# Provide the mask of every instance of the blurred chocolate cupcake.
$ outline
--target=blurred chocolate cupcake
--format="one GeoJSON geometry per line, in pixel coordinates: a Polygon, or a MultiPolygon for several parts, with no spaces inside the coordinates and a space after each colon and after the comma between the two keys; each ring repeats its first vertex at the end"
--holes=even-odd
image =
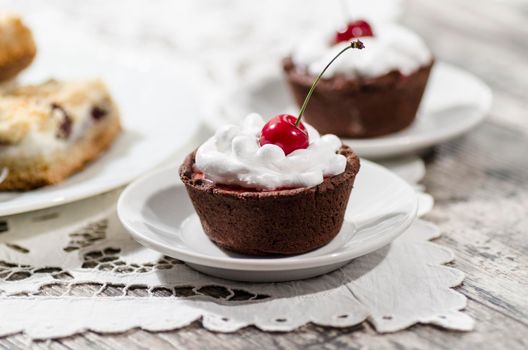
{"type": "Polygon", "coordinates": [[[283,67],[296,102],[300,105],[309,90],[314,79],[331,57],[346,47],[351,39],[359,37],[366,47],[360,53],[340,58],[330,67],[314,92],[311,101],[304,114],[306,121],[323,133],[330,133],[349,138],[366,138],[387,135],[401,130],[409,126],[414,120],[428,80],[433,63],[433,57],[421,38],[409,30],[395,24],[385,24],[373,27],[365,21],[360,20],[350,23],[342,32],[324,31],[306,39],[283,62],[283,67]]]}
{"type": "Polygon", "coordinates": [[[203,230],[212,241],[222,248],[238,253],[254,255],[288,255],[305,253],[323,246],[332,240],[341,230],[348,202],[356,176],[360,168],[360,160],[354,152],[334,135],[321,135],[314,129],[306,124],[310,139],[309,147],[299,149],[287,154],[276,144],[259,145],[258,140],[265,122],[259,115],[250,114],[241,125],[227,125],[221,128],[194,152],[187,156],[180,168],[180,178],[185,185],[189,196],[201,222],[203,230]]]}

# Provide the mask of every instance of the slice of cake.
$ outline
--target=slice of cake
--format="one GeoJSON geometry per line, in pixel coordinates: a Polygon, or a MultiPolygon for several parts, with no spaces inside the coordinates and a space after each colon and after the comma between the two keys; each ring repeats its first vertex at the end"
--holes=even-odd
{"type": "Polygon", "coordinates": [[[0,81],[5,81],[14,77],[25,68],[30,65],[36,54],[36,47],[31,32],[24,24],[19,17],[11,14],[0,13],[0,81]]]}
{"type": "Polygon", "coordinates": [[[112,142],[121,130],[118,110],[103,82],[99,80],[77,82],[67,82],[51,81],[38,85],[17,87],[0,96],[0,172],[5,175],[0,184],[0,190],[28,190],[38,187],[57,183],[84,167],[86,163],[98,157],[112,142]]]}

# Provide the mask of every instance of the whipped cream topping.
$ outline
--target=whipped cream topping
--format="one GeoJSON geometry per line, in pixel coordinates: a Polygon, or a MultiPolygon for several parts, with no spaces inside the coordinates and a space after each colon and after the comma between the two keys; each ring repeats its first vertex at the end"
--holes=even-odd
{"type": "Polygon", "coordinates": [[[258,140],[261,130],[265,123],[260,115],[254,113],[247,116],[241,126],[228,125],[221,128],[197,150],[195,161],[195,168],[203,173],[205,178],[219,184],[230,185],[266,190],[285,188],[312,187],[322,183],[325,177],[334,176],[344,172],[347,162],[344,156],[336,153],[342,144],[338,137],[330,134],[322,136],[310,125],[304,124],[308,132],[310,144],[308,148],[296,150],[286,156],[279,146],[271,144],[260,146],[258,140]]]}
{"type": "MultiPolygon", "coordinates": [[[[365,44],[365,49],[358,52],[352,52],[341,57],[332,64],[325,74],[327,78],[342,74],[348,76],[353,76],[372,78],[384,75],[392,71],[399,71],[406,76],[431,62],[432,56],[429,50],[421,38],[411,31],[401,26],[391,23],[379,25],[371,25],[375,36],[358,38],[365,44]]],[[[293,50],[292,57],[293,63],[299,68],[304,70],[313,75],[319,74],[326,64],[340,51],[347,46],[348,42],[333,44],[336,31],[336,28],[320,31],[309,37],[293,50]]]]}

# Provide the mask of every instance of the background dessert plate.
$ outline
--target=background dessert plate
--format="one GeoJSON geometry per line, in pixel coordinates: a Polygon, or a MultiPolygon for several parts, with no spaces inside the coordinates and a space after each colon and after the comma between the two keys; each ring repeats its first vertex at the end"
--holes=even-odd
{"type": "Polygon", "coordinates": [[[366,160],[362,160],[361,170],[357,176],[345,217],[345,222],[339,234],[327,245],[309,253],[286,257],[255,257],[236,254],[222,250],[210,241],[203,231],[182,183],[178,175],[178,166],[170,167],[145,176],[131,184],[122,194],[118,202],[118,216],[125,227],[137,241],[148,247],[185,262],[196,270],[222,278],[246,281],[265,282],[293,280],[312,277],[331,271],[344,265],[353,259],[385,246],[406,230],[414,220],[417,212],[417,200],[415,192],[404,180],[382,167],[366,160]]]}
{"type": "MultiPolygon", "coordinates": [[[[343,139],[344,143],[350,146],[360,156],[370,158],[381,158],[416,152],[452,139],[470,130],[484,120],[491,107],[492,95],[488,86],[475,76],[463,70],[438,61],[433,68],[416,121],[407,129],[387,136],[367,139],[343,139]]],[[[273,72],[261,72],[255,75],[248,85],[231,89],[227,96],[218,96],[218,101],[206,114],[206,120],[211,127],[215,128],[226,123],[235,123],[250,112],[257,112],[263,116],[272,117],[278,110],[296,115],[298,111],[281,71],[273,72]]]]}
{"type": "Polygon", "coordinates": [[[164,161],[185,144],[201,124],[197,88],[203,89],[200,72],[191,65],[154,58],[141,57],[120,52],[110,52],[99,46],[64,42],[59,43],[39,41],[40,52],[34,64],[20,79],[25,83],[39,82],[51,78],[72,80],[86,78],[102,77],[107,84],[121,112],[123,131],[108,151],[98,159],[83,170],[55,186],[46,187],[26,192],[0,192],[0,216],[18,213],[59,205],[101,193],[126,184],[164,161]]]}

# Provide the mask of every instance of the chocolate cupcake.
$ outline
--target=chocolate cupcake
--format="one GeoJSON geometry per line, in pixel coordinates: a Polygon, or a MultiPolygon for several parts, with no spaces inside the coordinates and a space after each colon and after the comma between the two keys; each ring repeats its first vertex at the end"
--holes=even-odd
{"type": "Polygon", "coordinates": [[[295,100],[300,106],[314,79],[328,59],[347,45],[345,41],[358,36],[367,48],[360,53],[341,58],[330,68],[319,84],[304,114],[305,120],[323,133],[333,133],[341,137],[354,138],[364,138],[382,136],[399,131],[411,125],[415,119],[428,79],[433,63],[432,55],[423,42],[416,34],[400,26],[393,24],[387,24],[372,28],[366,21],[357,21],[349,24],[345,31],[336,33],[331,30],[308,39],[297,48],[283,62],[283,68],[295,100]]]}
{"type": "Polygon", "coordinates": [[[310,137],[310,142],[305,149],[298,149],[286,155],[276,144],[259,145],[258,137],[265,123],[260,116],[253,114],[248,116],[241,127],[229,126],[221,129],[196,151],[187,156],[180,169],[180,176],[185,186],[205,232],[211,240],[221,247],[231,251],[250,255],[299,254],[313,250],[330,242],[340,231],[351,190],[360,166],[359,159],[349,147],[343,146],[335,135],[320,136],[316,130],[306,125],[307,133],[310,137]]]}

